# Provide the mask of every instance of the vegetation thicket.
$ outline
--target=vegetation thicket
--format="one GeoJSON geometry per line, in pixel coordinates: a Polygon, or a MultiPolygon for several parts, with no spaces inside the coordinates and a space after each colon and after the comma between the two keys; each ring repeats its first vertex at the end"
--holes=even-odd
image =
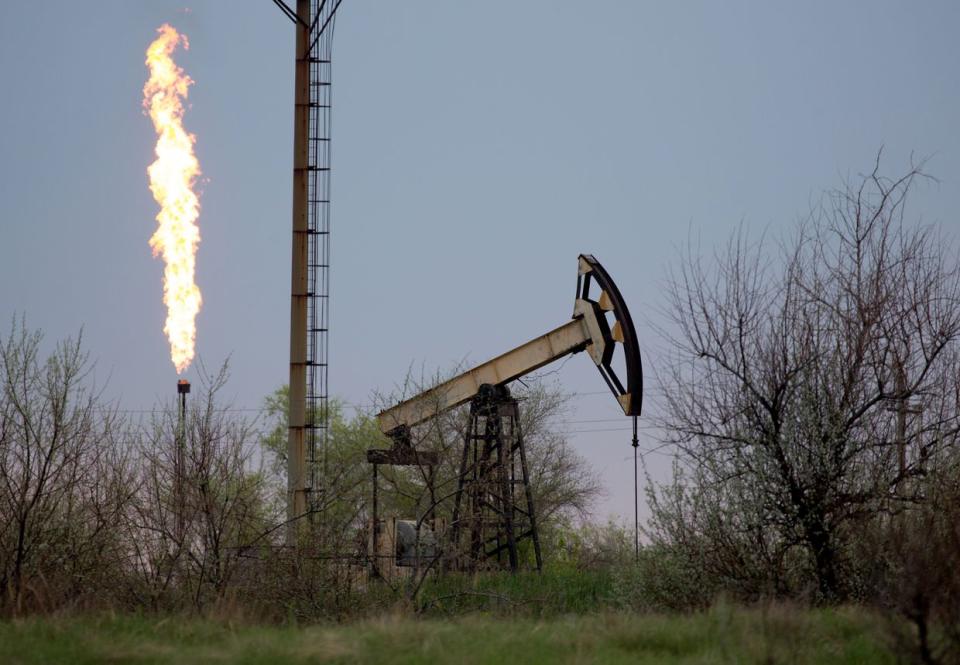
{"type": "MultiPolygon", "coordinates": [[[[169,614],[225,616],[245,622],[319,622],[403,614],[429,622],[362,623],[339,634],[307,633],[279,651],[295,661],[315,652],[373,660],[391,637],[410,630],[437,645],[462,644],[503,615],[501,647],[524,629],[544,653],[625,660],[656,642],[662,661],[761,659],[756,649],[803,650],[803,659],[828,661],[828,652],[875,663],[903,654],[926,663],[960,663],[960,263],[953,240],[907,219],[908,194],[926,177],[918,167],[895,180],[875,170],[830,195],[788,235],[775,241],[740,230],[709,258],[692,242],[674,264],[665,289],[659,328],[668,347],[652,356],[662,400],[647,409],[675,454],[674,475],[665,483],[648,482],[649,519],[639,557],[622,527],[585,520],[602,483],[566,442],[560,428],[567,401],[560,390],[541,379],[517,390],[546,558],[544,574],[455,573],[435,557],[404,579],[369,580],[369,474],[365,451],[387,446],[371,414],[332,403],[329,435],[316,468],[320,488],[310,539],[296,548],[281,547],[285,528],[286,391],[269,395],[261,419],[249,419],[220,399],[228,370],[204,371],[182,427],[172,401],[139,422],[104,401],[89,377],[91,366],[79,337],[61,341],[46,353],[43,338],[18,317],[0,343],[0,613],[17,622],[0,624],[0,644],[35,644],[38,655],[59,648],[42,621],[24,617],[68,610],[80,616],[63,621],[62,635],[80,635],[96,624],[123,645],[142,637],[164,654],[170,632],[229,639],[208,624],[155,623],[169,614]],[[753,642],[745,625],[788,625],[813,635],[802,645],[785,646],[788,636],[753,642]],[[680,643],[652,616],[665,612],[698,613],[674,624],[680,643]],[[455,629],[429,620],[471,614],[489,618],[461,620],[455,629]],[[876,651],[880,633],[894,636],[892,651],[876,651]],[[713,628],[721,614],[739,643],[713,628]],[[132,618],[94,619],[103,611],[128,613],[132,618]],[[717,600],[758,609],[717,609],[717,600]],[[594,618],[560,619],[571,614],[597,614],[594,618]]],[[[449,520],[466,413],[455,409],[413,431],[416,448],[440,453],[440,467],[383,468],[380,514],[449,520]]],[[[376,400],[384,406],[439,382],[428,376],[376,400]]],[[[98,638],[77,638],[91,660],[108,656],[98,638]]],[[[207,647],[199,638],[184,658],[201,659],[207,647]]],[[[230,636],[230,649],[244,650],[245,638],[230,636]]]]}

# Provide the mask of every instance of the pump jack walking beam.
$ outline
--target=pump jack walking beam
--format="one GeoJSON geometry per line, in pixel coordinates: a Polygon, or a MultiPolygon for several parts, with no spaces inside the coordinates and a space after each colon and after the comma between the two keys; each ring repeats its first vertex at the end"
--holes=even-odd
{"type": "Polygon", "coordinates": [[[477,395],[482,385],[504,385],[563,357],[586,350],[627,416],[640,415],[642,403],[642,366],[636,334],[629,311],[616,285],[601,264],[591,255],[580,255],[578,259],[577,291],[572,320],[516,348],[471,369],[431,389],[382,412],[377,416],[382,432],[396,441],[409,442],[409,429],[446,411],[466,403],[477,395]],[[625,370],[623,380],[612,365],[615,343],[623,344],[625,370]],[[591,288],[595,283],[600,291],[596,300],[591,298],[591,288]],[[612,327],[605,316],[609,311],[614,319],[612,327]]]}
{"type": "MultiPolygon", "coordinates": [[[[464,570],[473,570],[495,557],[502,566],[502,555],[506,553],[511,571],[517,571],[520,563],[518,541],[531,538],[538,571],[542,564],[535,508],[526,460],[517,400],[511,396],[506,384],[563,357],[586,350],[627,416],[635,417],[641,413],[642,371],[637,339],[630,314],[615,283],[594,256],[579,255],[577,289],[572,320],[532,340],[378,414],[379,428],[394,441],[392,449],[368,451],[368,460],[390,459],[407,460],[421,455],[412,444],[410,429],[448,410],[469,402],[471,419],[465,435],[446,564],[464,570]],[[595,300],[590,294],[594,283],[600,291],[595,300]],[[618,343],[622,345],[622,362],[615,352],[618,343]],[[615,355],[623,371],[619,374],[614,367],[615,355]]],[[[373,531],[377,535],[379,526],[375,507],[373,531]]]]}

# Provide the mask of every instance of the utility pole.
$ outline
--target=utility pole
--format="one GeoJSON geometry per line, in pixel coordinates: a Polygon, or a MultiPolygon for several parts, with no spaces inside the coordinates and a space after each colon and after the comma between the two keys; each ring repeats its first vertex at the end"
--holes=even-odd
{"type": "Polygon", "coordinates": [[[322,490],[317,475],[319,449],[324,449],[329,427],[328,389],[330,269],[330,206],[331,55],[334,18],[342,0],[297,0],[295,11],[283,0],[272,1],[294,24],[296,29],[294,119],[289,394],[288,419],[288,485],[286,545],[297,545],[304,518],[312,518],[317,508],[317,492],[322,490]]]}
{"type": "Polygon", "coordinates": [[[907,418],[909,414],[921,414],[924,407],[911,405],[909,401],[909,388],[907,374],[903,361],[897,356],[894,360],[895,365],[894,369],[895,375],[896,406],[887,410],[896,412],[895,443],[897,447],[898,463],[898,473],[895,491],[898,495],[908,469],[907,442],[907,418]]]}
{"type": "Polygon", "coordinates": [[[292,268],[290,336],[288,462],[288,525],[286,533],[286,544],[292,546],[297,543],[301,517],[308,512],[308,482],[306,436],[307,312],[309,299],[307,278],[308,250],[308,145],[310,92],[309,88],[310,12],[311,0],[297,0],[296,17],[295,111],[294,118],[292,232],[292,268]]]}

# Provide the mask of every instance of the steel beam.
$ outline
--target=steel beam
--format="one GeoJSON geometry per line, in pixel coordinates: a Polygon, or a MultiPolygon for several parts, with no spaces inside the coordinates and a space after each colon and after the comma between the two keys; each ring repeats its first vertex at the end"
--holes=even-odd
{"type": "Polygon", "coordinates": [[[386,435],[400,427],[411,427],[423,422],[444,411],[465,403],[475,396],[482,384],[502,385],[537,369],[563,356],[581,351],[591,343],[590,328],[595,324],[592,320],[590,326],[586,321],[588,317],[579,317],[549,332],[461,374],[425,392],[380,413],[377,418],[381,429],[386,435]]]}

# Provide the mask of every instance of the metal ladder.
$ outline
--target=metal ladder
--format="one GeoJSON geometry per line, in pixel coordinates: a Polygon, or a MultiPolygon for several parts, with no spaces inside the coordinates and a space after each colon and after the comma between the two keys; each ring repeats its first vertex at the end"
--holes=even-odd
{"type": "Polygon", "coordinates": [[[309,61],[310,87],[308,145],[308,227],[307,292],[306,419],[306,442],[309,472],[309,492],[311,515],[322,502],[320,478],[325,464],[325,454],[330,425],[328,369],[329,365],[330,275],[330,201],[332,81],[332,64],[331,60],[333,29],[332,1],[311,0],[311,40],[314,44],[309,61]]]}

